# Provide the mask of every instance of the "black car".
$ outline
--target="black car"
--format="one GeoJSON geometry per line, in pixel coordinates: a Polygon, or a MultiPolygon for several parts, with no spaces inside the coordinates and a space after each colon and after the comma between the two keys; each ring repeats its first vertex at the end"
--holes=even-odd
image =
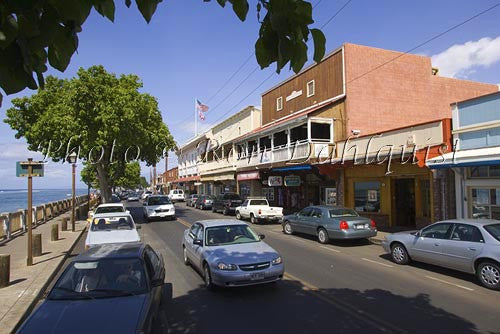
{"type": "Polygon", "coordinates": [[[203,209],[208,209],[212,208],[213,201],[215,200],[215,197],[210,195],[200,195],[194,204],[194,207],[200,209],[205,210],[203,209]]]}
{"type": "Polygon", "coordinates": [[[72,333],[76,334],[103,333],[149,333],[160,328],[159,318],[160,304],[163,293],[165,273],[163,258],[148,245],[140,243],[124,243],[97,246],[78,256],[71,261],[46,298],[19,328],[18,333],[72,333]]]}
{"type": "Polygon", "coordinates": [[[223,193],[219,195],[214,201],[212,205],[212,212],[221,212],[225,215],[234,214],[235,208],[241,205],[243,201],[237,193],[223,193]]]}
{"type": "Polygon", "coordinates": [[[112,194],[111,199],[111,203],[121,203],[121,201],[120,196],[119,198],[116,194],[112,194]]]}

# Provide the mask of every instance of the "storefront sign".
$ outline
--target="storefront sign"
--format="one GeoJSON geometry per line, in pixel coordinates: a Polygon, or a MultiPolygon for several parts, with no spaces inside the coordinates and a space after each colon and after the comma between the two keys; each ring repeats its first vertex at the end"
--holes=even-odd
{"type": "Polygon", "coordinates": [[[238,181],[251,180],[256,180],[260,179],[260,175],[258,171],[254,171],[256,172],[241,173],[237,175],[237,179],[238,181]]]}
{"type": "Polygon", "coordinates": [[[268,181],[268,185],[271,186],[282,186],[283,184],[283,180],[281,176],[269,176],[268,181]]]}
{"type": "Polygon", "coordinates": [[[367,193],[367,200],[370,202],[376,202],[377,200],[377,190],[368,190],[367,193]]]}
{"type": "Polygon", "coordinates": [[[285,176],[284,181],[285,186],[289,187],[293,187],[300,186],[301,182],[301,180],[299,176],[285,176]]]}

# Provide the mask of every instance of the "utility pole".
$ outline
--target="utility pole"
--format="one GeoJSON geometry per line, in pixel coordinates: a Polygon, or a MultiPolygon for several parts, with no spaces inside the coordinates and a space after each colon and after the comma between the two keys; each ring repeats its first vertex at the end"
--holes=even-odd
{"type": "Polygon", "coordinates": [[[32,179],[33,167],[32,165],[33,159],[28,157],[28,210],[26,219],[27,223],[28,237],[27,262],[27,266],[33,266],[32,243],[32,187],[32,179]]]}

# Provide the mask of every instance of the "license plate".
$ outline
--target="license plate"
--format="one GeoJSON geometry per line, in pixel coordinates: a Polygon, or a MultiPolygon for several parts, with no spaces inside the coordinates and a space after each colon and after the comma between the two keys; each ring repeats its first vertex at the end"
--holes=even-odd
{"type": "Polygon", "coordinates": [[[364,229],[368,229],[368,224],[357,224],[353,226],[355,227],[354,228],[359,230],[364,229]]]}
{"type": "Polygon", "coordinates": [[[253,280],[261,280],[265,278],[264,273],[254,273],[250,275],[250,279],[253,280]]]}

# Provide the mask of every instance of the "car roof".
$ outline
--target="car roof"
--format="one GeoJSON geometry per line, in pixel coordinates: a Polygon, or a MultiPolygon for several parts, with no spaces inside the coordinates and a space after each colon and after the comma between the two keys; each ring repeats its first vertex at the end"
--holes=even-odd
{"type": "Polygon", "coordinates": [[[493,224],[500,224],[500,220],[488,219],[451,219],[449,220],[445,220],[437,222],[435,223],[443,223],[447,222],[458,223],[463,223],[472,225],[477,226],[483,226],[493,224]]]}
{"type": "Polygon", "coordinates": [[[149,196],[149,198],[153,198],[162,197],[168,198],[168,196],[166,195],[156,194],[158,195],[153,195],[149,196]]]}
{"type": "Polygon", "coordinates": [[[111,258],[136,258],[140,257],[146,244],[139,242],[133,242],[131,243],[123,243],[105,244],[97,245],[91,248],[87,251],[77,256],[72,260],[73,262],[80,261],[95,261],[96,259],[111,258]]]}
{"type": "Polygon", "coordinates": [[[119,206],[124,207],[124,204],[122,203],[103,203],[105,204],[101,204],[96,208],[103,207],[110,207],[119,206]]]}
{"type": "Polygon", "coordinates": [[[94,215],[93,219],[98,218],[102,218],[119,217],[128,217],[132,218],[131,214],[126,212],[116,212],[114,213],[103,213],[94,215]]]}
{"type": "Polygon", "coordinates": [[[205,228],[212,227],[220,226],[235,225],[249,225],[244,222],[240,220],[232,219],[209,219],[205,220],[200,220],[195,222],[198,223],[202,224],[205,228]]]}

